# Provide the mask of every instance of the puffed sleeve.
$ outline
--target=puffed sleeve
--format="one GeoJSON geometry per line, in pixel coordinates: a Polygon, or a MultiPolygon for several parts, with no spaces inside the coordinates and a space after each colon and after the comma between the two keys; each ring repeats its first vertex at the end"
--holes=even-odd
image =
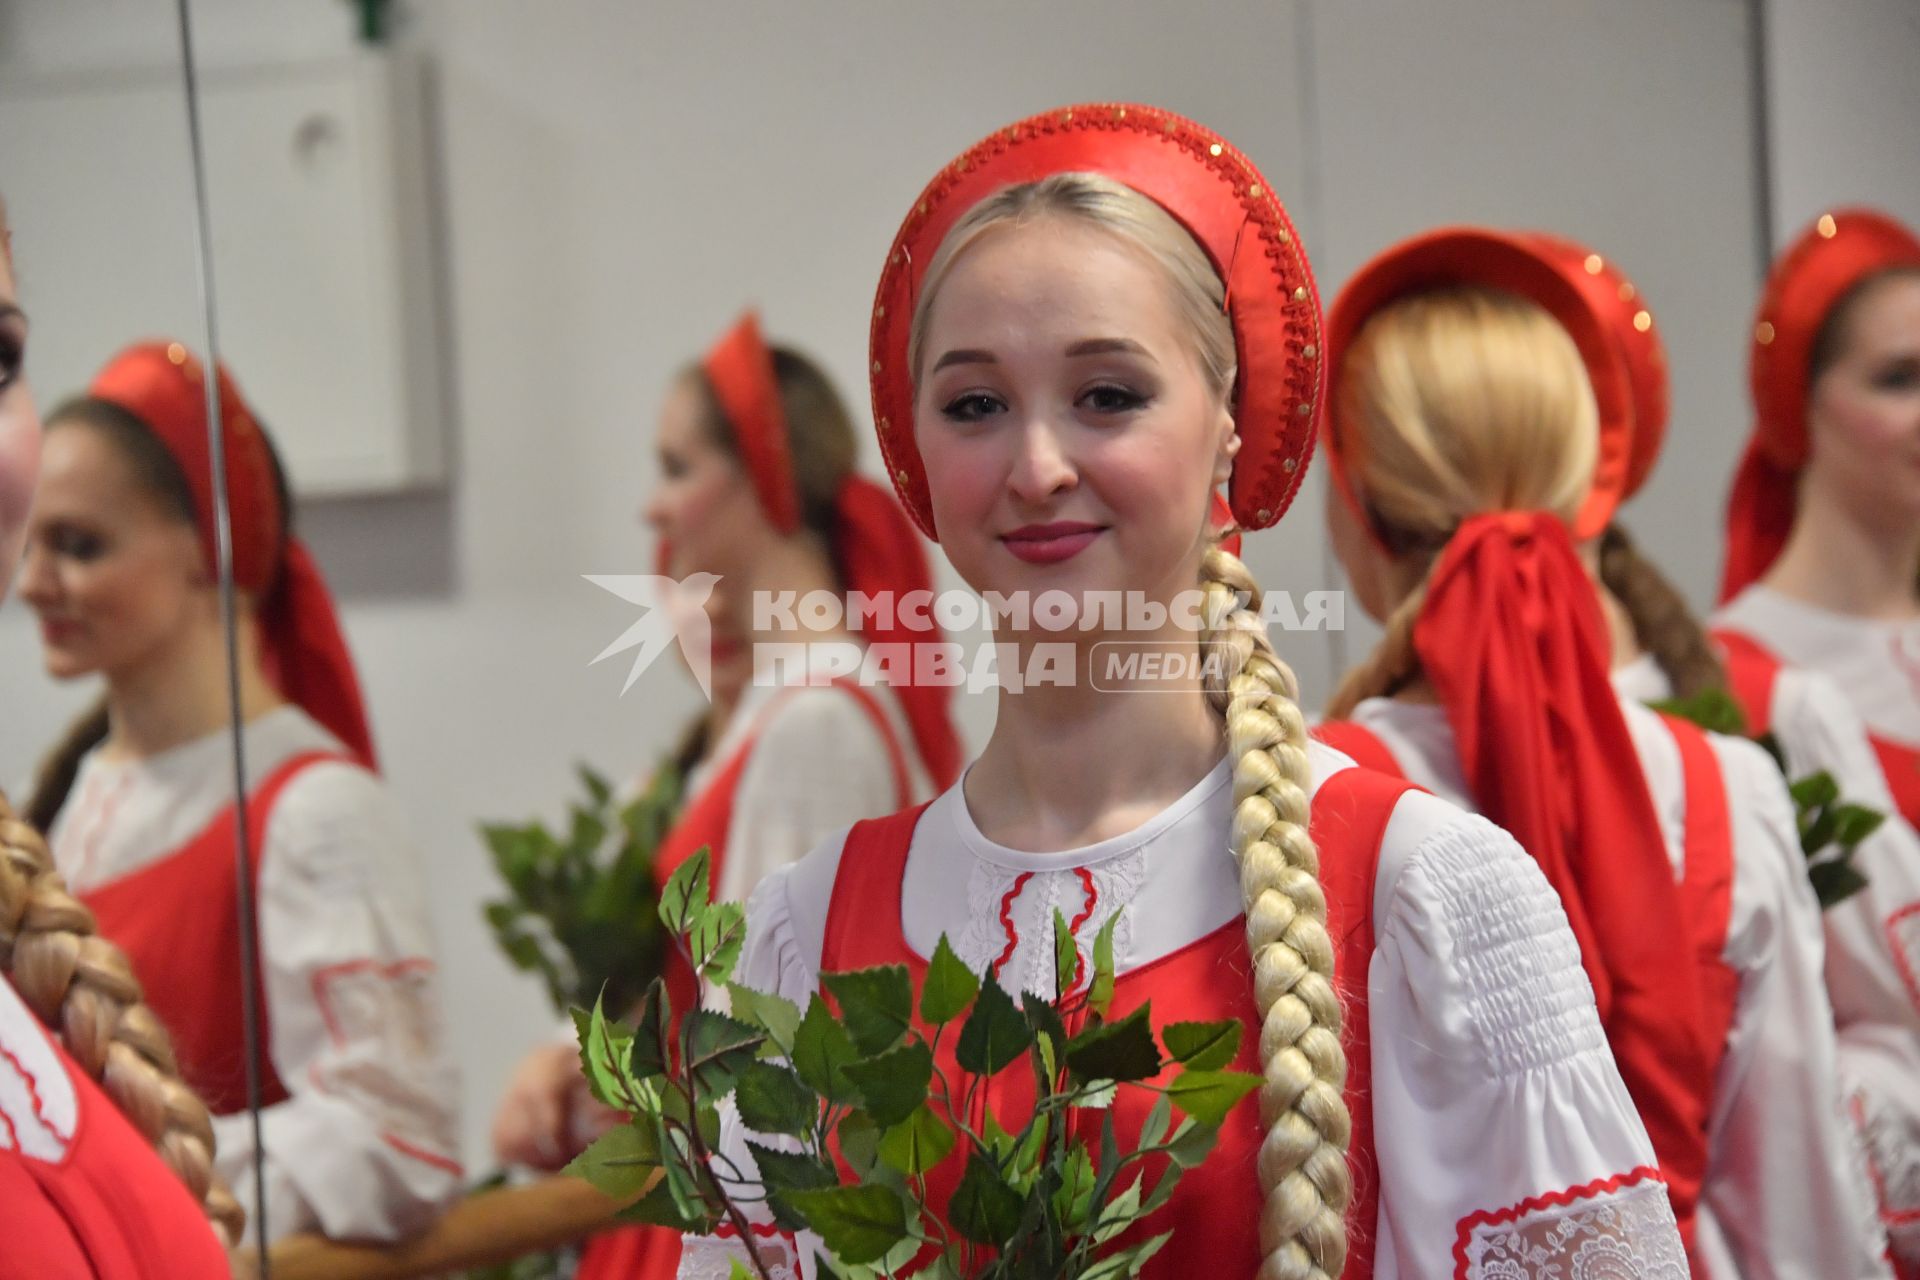
{"type": "MultiPolygon", "coordinates": [[[[434,946],[414,852],[391,796],[378,778],[356,765],[327,761],[308,766],[283,789],[268,820],[261,860],[259,910],[265,995],[274,1068],[291,1096],[261,1113],[268,1223],[274,1237],[310,1229],[343,1238],[394,1240],[422,1229],[459,1190],[457,1110],[460,1083],[444,1041],[434,946]]],[[[245,1113],[218,1121],[219,1169],[252,1214],[254,1136],[245,1113]]]]}
{"type": "Polygon", "coordinates": [[[859,820],[889,814],[911,802],[896,780],[892,729],[851,690],[830,686],[801,689],[785,696],[759,732],[738,784],[717,898],[743,902],[770,872],[799,860],[831,832],[859,820]]]}
{"type": "Polygon", "coordinates": [[[1413,792],[1401,799],[1385,833],[1375,895],[1375,951],[1369,975],[1374,1125],[1381,1189],[1375,1275],[1384,1279],[1603,1274],[1686,1280],[1686,1261],[1649,1140],[1608,1048],[1574,937],[1555,893],[1535,864],[1504,831],[1429,795],[1413,792]]]}
{"type": "Polygon", "coordinates": [[[1843,797],[1889,815],[1876,832],[1858,846],[1853,864],[1868,880],[1867,888],[1822,913],[1826,943],[1825,980],[1839,1035],[1839,1074],[1848,1109],[1863,1136],[1879,1210],[1898,1257],[1920,1263],[1920,837],[1897,809],[1859,716],[1835,684],[1818,673],[1786,669],[1776,682],[1773,711],[1775,732],[1794,778],[1825,769],[1838,783],[1843,797]]]}
{"type": "Polygon", "coordinates": [[[1723,958],[1740,977],[1734,1017],[1719,1068],[1696,1245],[1711,1273],[1755,1277],[1885,1277],[1885,1239],[1875,1216],[1857,1136],[1843,1112],[1831,1008],[1823,980],[1824,951],[1819,908],[1806,874],[1790,800],[1778,771],[1760,748],[1746,741],[1715,737],[1714,744],[1734,815],[1734,881],[1732,911],[1723,958]]]}

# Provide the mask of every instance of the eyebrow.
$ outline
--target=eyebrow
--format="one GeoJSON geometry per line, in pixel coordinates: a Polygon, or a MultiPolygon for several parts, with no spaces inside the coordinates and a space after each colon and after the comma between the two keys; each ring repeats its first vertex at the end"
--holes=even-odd
{"type": "MultiPolygon", "coordinates": [[[[1151,359],[1150,353],[1141,344],[1129,339],[1117,338],[1086,339],[1066,347],[1065,355],[1070,358],[1101,354],[1129,354],[1151,359]]],[[[965,364],[997,364],[997,359],[992,352],[975,349],[956,349],[943,354],[932,367],[935,372],[950,366],[965,364]]]]}

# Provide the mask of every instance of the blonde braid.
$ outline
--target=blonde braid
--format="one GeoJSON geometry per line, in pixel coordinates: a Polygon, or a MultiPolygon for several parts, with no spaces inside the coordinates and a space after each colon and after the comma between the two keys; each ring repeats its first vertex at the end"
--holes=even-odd
{"type": "Polygon", "coordinates": [[[1419,658],[1414,646],[1414,629],[1428,590],[1424,578],[1395,609],[1386,622],[1381,639],[1369,656],[1353,668],[1341,682],[1326,710],[1328,719],[1339,720],[1350,718],[1356,706],[1366,698],[1393,696],[1419,673],[1419,658]]]}
{"type": "Polygon", "coordinates": [[[214,1136],[207,1108],[179,1077],[166,1032],[145,1002],[124,952],[96,934],[92,913],[66,891],[38,831],[16,817],[4,795],[0,795],[0,971],[8,974],[24,1000],[59,1037],[80,1068],[97,1081],[203,1206],[229,1248],[240,1238],[245,1213],[213,1173],[214,1136]]]}
{"type": "Polygon", "coordinates": [[[1673,697],[1687,698],[1709,689],[1728,687],[1725,667],[1703,626],[1677,588],[1645,557],[1618,523],[1608,525],[1599,543],[1599,574],[1602,584],[1621,604],[1631,620],[1636,640],[1654,659],[1668,679],[1673,697]]]}
{"type": "Polygon", "coordinates": [[[1353,1191],[1346,1156],[1352,1126],[1343,1095],[1346,1062],[1340,1039],[1342,1012],[1333,984],[1334,956],[1316,849],[1309,833],[1310,764],[1296,678],[1271,645],[1261,618],[1261,590],[1242,561],[1215,545],[1201,566],[1207,620],[1202,652],[1218,661],[1219,679],[1208,679],[1207,696],[1224,718],[1235,765],[1232,845],[1240,870],[1260,1027],[1261,1113],[1266,1130],[1257,1161],[1264,1202],[1261,1215],[1262,1280],[1333,1280],[1344,1268],[1347,1246],[1344,1218],[1353,1191]]]}

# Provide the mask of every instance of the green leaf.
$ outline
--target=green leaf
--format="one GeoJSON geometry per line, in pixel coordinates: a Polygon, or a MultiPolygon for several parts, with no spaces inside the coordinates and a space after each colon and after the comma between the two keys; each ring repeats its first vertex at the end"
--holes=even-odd
{"type": "Polygon", "coordinates": [[[1093,951],[1093,975],[1089,990],[1089,1008],[1100,1020],[1107,1017],[1114,995],[1115,980],[1114,969],[1114,934],[1122,912],[1128,909],[1124,906],[1110,914],[1097,933],[1093,951]]]}
{"type": "Polygon", "coordinates": [[[1091,1159],[1085,1146],[1076,1143],[1064,1158],[1061,1184],[1054,1193],[1052,1208],[1055,1216],[1067,1233],[1078,1234],[1084,1231],[1091,1207],[1095,1176],[1091,1159]]]}
{"type": "Polygon", "coordinates": [[[1739,702],[1725,688],[1711,687],[1686,698],[1656,700],[1649,704],[1654,710],[1685,720],[1711,732],[1743,737],[1748,733],[1747,719],[1739,702]]]}
{"type": "Polygon", "coordinates": [[[886,1130],[879,1139],[878,1157],[889,1166],[908,1176],[923,1175],[941,1163],[952,1151],[956,1143],[956,1135],[930,1107],[923,1105],[903,1121],[886,1130]]]}
{"type": "Polygon", "coordinates": [[[691,1216],[683,1213],[667,1178],[663,1177],[639,1200],[616,1215],[618,1221],[630,1224],[659,1226],[685,1234],[710,1234],[718,1222],[718,1215],[702,1213],[691,1216]]]}
{"type": "Polygon", "coordinates": [[[610,806],[613,798],[611,786],[604,777],[585,764],[578,764],[576,770],[579,778],[591,797],[596,808],[603,810],[610,806]]]}
{"type": "Polygon", "coordinates": [[[1020,1195],[1004,1181],[992,1163],[977,1151],[970,1155],[966,1171],[948,1203],[953,1228],[964,1238],[983,1244],[998,1245],[1011,1236],[1020,1224],[1022,1204],[1020,1195]]]}
{"type": "Polygon", "coordinates": [[[750,1061],[738,1068],[735,1100],[741,1119],[750,1129],[766,1134],[786,1134],[803,1137],[811,1133],[819,1118],[818,1100],[791,1068],[770,1062],[750,1061]]]}
{"type": "Polygon", "coordinates": [[[1833,804],[1839,797],[1839,787],[1829,772],[1823,770],[1790,783],[1789,789],[1797,808],[1803,811],[1817,809],[1833,804]]]}
{"type": "Polygon", "coordinates": [[[1139,1275],[1146,1265],[1172,1238],[1173,1231],[1166,1231],[1139,1244],[1102,1257],[1080,1276],[1080,1280],[1122,1280],[1139,1275]]]}
{"type": "Polygon", "coordinates": [[[1077,946],[1069,923],[1063,912],[1056,907],[1054,911],[1054,944],[1056,971],[1056,993],[1063,998],[1073,989],[1079,965],[1077,946]]]}
{"type": "Polygon", "coordinates": [[[873,1181],[878,1171],[881,1130],[866,1113],[857,1109],[850,1109],[842,1117],[835,1129],[841,1157],[861,1181],[873,1181]]]}
{"type": "Polygon", "coordinates": [[[1068,1067],[1080,1080],[1109,1079],[1126,1082],[1149,1079],[1160,1072],[1162,1064],[1149,1019],[1149,1005],[1142,1004],[1122,1020],[1090,1028],[1069,1042],[1066,1053],[1068,1067]]]}
{"type": "Polygon", "coordinates": [[[670,1037],[671,1017],[671,1002],[663,981],[657,978],[649,986],[643,998],[636,1022],[628,1065],[634,1076],[644,1079],[666,1075],[668,1069],[666,1052],[670,1037]]]}
{"type": "Polygon", "coordinates": [[[1836,843],[1849,849],[1859,844],[1879,829],[1886,819],[1886,814],[1868,807],[1849,803],[1838,805],[1836,811],[1837,823],[1834,838],[1836,843]]]}
{"type": "Polygon", "coordinates": [[[927,969],[921,994],[920,1013],[925,1022],[934,1027],[942,1026],[966,1010],[979,990],[979,979],[955,953],[943,933],[939,939],[927,969]]]}
{"type": "Polygon", "coordinates": [[[883,1053],[900,1042],[910,1029],[913,1004],[911,979],[904,965],[890,965],[844,973],[822,975],[822,982],[839,1006],[846,1029],[856,1049],[865,1057],[883,1053]]]}
{"type": "Polygon", "coordinates": [[[728,1280],[758,1280],[758,1278],[738,1257],[730,1258],[730,1264],[728,1280]]]}
{"type": "Polygon", "coordinates": [[[1079,1087],[1074,1106],[1086,1109],[1105,1109],[1113,1106],[1117,1096],[1117,1083],[1110,1080],[1093,1080],[1079,1087]]]}
{"type": "Polygon", "coordinates": [[[1032,1040],[1026,1021],[997,981],[990,975],[984,980],[972,1011],[963,1026],[956,1050],[958,1065],[964,1070],[983,1077],[990,1077],[1006,1067],[1030,1047],[1032,1040]]]}
{"type": "Polygon", "coordinates": [[[849,1187],[842,1186],[789,1193],[787,1200],[842,1262],[859,1264],[877,1261],[891,1251],[907,1233],[907,1206],[890,1187],[869,1184],[849,1187]]]}
{"type": "Polygon", "coordinates": [[[863,1106],[876,1124],[884,1128],[904,1121],[926,1102],[933,1068],[933,1055],[925,1042],[914,1042],[847,1067],[846,1075],[860,1093],[863,1106]]]}
{"type": "Polygon", "coordinates": [[[792,1064],[802,1080],[817,1094],[834,1103],[853,1105],[859,1103],[859,1093],[845,1074],[846,1067],[860,1058],[846,1030],[832,1015],[823,999],[816,995],[810,1001],[795,1034],[792,1064]]]}
{"type": "Polygon", "coordinates": [[[746,1145],[756,1164],[763,1185],[768,1194],[768,1207],[776,1222],[790,1230],[803,1230],[808,1224],[804,1216],[790,1208],[789,1196],[802,1192],[839,1186],[839,1177],[834,1169],[816,1157],[778,1150],[747,1139],[746,1145]]]}
{"type": "Polygon", "coordinates": [[[1845,859],[1835,859],[1813,865],[1809,870],[1809,876],[1821,907],[1825,909],[1845,900],[1868,886],[1869,881],[1845,859]]]}
{"type": "Polygon", "coordinates": [[[675,870],[660,896],[659,916],[669,931],[678,936],[690,935],[710,906],[710,847],[704,845],[675,870]]]}
{"type": "Polygon", "coordinates": [[[1168,1096],[1163,1092],[1155,1101],[1141,1129],[1138,1149],[1147,1149],[1161,1145],[1168,1131],[1172,1116],[1172,1104],[1168,1096]]]}
{"type": "Polygon", "coordinates": [[[605,1105],[622,1109],[626,1104],[621,1065],[626,1058],[629,1037],[608,1022],[597,1000],[591,1014],[576,1009],[572,1011],[580,1046],[581,1064],[591,1095],[605,1105]]]}
{"type": "Polygon", "coordinates": [[[1188,1070],[1174,1080],[1167,1091],[1174,1106],[1203,1123],[1218,1126],[1236,1103],[1260,1086],[1260,1077],[1250,1073],[1230,1071],[1198,1071],[1188,1070]]]}
{"type": "Polygon", "coordinates": [[[1190,1116],[1181,1123],[1167,1144],[1169,1158],[1182,1169],[1192,1169],[1201,1164],[1217,1144],[1219,1129],[1217,1125],[1204,1124],[1190,1116]]]}
{"type": "Polygon", "coordinates": [[[732,981],[725,984],[730,996],[730,1008],[733,1016],[746,1023],[763,1029],[782,1053],[791,1055],[802,1012],[795,1003],[776,994],[760,992],[732,981]]]}
{"type": "Polygon", "coordinates": [[[619,1125],[602,1135],[562,1170],[564,1174],[585,1180],[599,1190],[618,1199],[638,1196],[647,1189],[661,1163],[661,1150],[652,1127],[640,1122],[619,1125]]]}
{"type": "Polygon", "coordinates": [[[683,1066],[694,1082],[698,1096],[715,1100],[731,1091],[737,1072],[754,1058],[765,1037],[765,1032],[710,1009],[696,1008],[686,1015],[687,1059],[683,1066]]]}
{"type": "Polygon", "coordinates": [[[689,942],[695,968],[703,980],[716,985],[725,984],[731,977],[742,950],[746,936],[745,910],[739,903],[726,902],[713,907],[699,917],[693,928],[689,942]]]}
{"type": "Polygon", "coordinates": [[[1180,1022],[1167,1025],[1161,1033],[1168,1057],[1175,1062],[1196,1070],[1220,1069],[1231,1063],[1238,1052],[1244,1027],[1237,1018],[1214,1022],[1180,1022]]]}
{"type": "Polygon", "coordinates": [[[1140,1183],[1136,1180],[1098,1209],[1093,1236],[1096,1243],[1103,1244],[1121,1234],[1142,1216],[1140,1183]]]}
{"type": "Polygon", "coordinates": [[[1810,857],[1830,845],[1838,825],[1837,815],[1832,808],[1822,808],[1815,813],[1810,822],[1805,821],[1804,814],[1801,841],[1803,852],[1810,857]]]}
{"type": "Polygon", "coordinates": [[[1023,999],[1020,1006],[1037,1046],[1045,1036],[1054,1046],[1052,1063],[1046,1065],[1045,1074],[1038,1080],[1046,1091],[1052,1091],[1059,1055],[1070,1039],[1060,1013],[1052,1003],[1030,993],[1023,999]]]}

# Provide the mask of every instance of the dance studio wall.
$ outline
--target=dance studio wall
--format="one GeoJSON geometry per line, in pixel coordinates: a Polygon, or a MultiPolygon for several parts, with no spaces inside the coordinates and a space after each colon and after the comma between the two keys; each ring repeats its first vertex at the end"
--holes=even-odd
{"type": "MultiPolygon", "coordinates": [[[[1760,259],[1748,6],[1740,0],[1594,0],[1545,5],[1520,0],[1132,3],[1093,0],[855,3],[413,0],[401,39],[430,58],[454,468],[444,492],[308,504],[302,524],[340,593],[388,770],[419,835],[433,890],[455,1040],[465,1073],[469,1154],[480,1168],[490,1107],[520,1050],[553,1027],[537,990],[495,956],[478,913],[493,884],[473,823],[557,811],[576,759],[628,777],[645,769],[695,709],[698,694],[664,664],[622,699],[623,664],[587,662],[632,620],[627,606],[580,580],[581,573],[646,572],[653,548],[637,517],[652,475],[651,426],[665,382],[748,302],[759,304],[769,332],[817,352],[864,408],[864,336],[880,257],[909,201],[938,165],[975,137],[1022,114],[1076,99],[1155,101],[1212,123],[1254,155],[1297,216],[1326,292],[1389,240],[1448,220],[1548,226],[1593,241],[1638,278],[1662,320],[1674,365],[1675,415],[1669,457],[1629,518],[1703,603],[1716,572],[1718,503],[1743,428],[1742,347],[1760,259]]],[[[195,1],[206,56],[237,61],[328,55],[350,48],[347,5],[195,1]]],[[[32,619],[17,601],[0,614],[0,778],[17,781],[83,696],[40,679],[32,619]]],[[[1268,585],[1300,591],[1336,585],[1323,544],[1321,486],[1312,483],[1286,525],[1250,541],[1249,560],[1268,585]]],[[[76,14],[0,2],[1,67],[67,59],[76,14]]],[[[1331,685],[1338,636],[1278,635],[1316,704],[1331,685]]],[[[972,741],[983,741],[993,706],[979,695],[961,711],[972,741]]],[[[28,307],[53,312],[60,298],[36,294],[30,258],[23,258],[28,307]]],[[[1344,637],[1350,659],[1371,641],[1355,611],[1344,637]]],[[[41,386],[49,404],[73,388],[41,386]]]]}

